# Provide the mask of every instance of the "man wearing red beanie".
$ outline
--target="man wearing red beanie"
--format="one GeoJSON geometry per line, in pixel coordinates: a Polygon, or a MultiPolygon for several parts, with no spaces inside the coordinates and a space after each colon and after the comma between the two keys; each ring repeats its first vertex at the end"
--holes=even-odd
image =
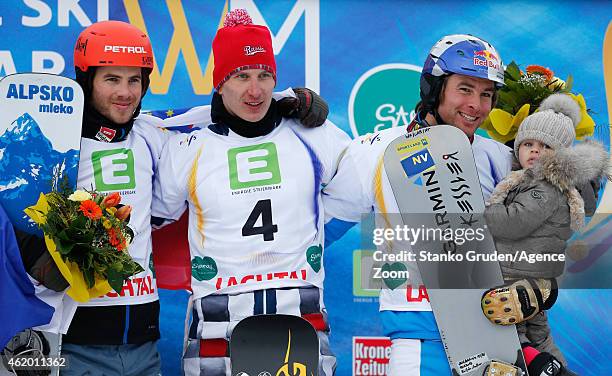
{"type": "Polygon", "coordinates": [[[229,14],[224,23],[224,27],[218,30],[212,45],[215,64],[213,74],[213,84],[216,90],[220,91],[221,87],[231,76],[240,71],[251,69],[261,69],[271,74],[276,82],[276,66],[270,33],[266,27],[259,25],[254,25],[246,11],[242,9],[237,9],[229,14]]]}
{"type": "Polygon", "coordinates": [[[214,64],[213,81],[215,88],[209,118],[204,110],[190,111],[183,115],[182,122],[203,126],[189,135],[175,135],[165,146],[159,166],[161,176],[167,177],[163,185],[156,185],[157,196],[153,216],[178,220],[187,205],[189,212],[189,239],[192,270],[193,309],[183,362],[185,375],[231,375],[228,355],[228,340],[235,325],[243,318],[258,314],[290,314],[304,317],[317,329],[320,346],[319,375],[333,375],[336,361],[329,348],[327,316],[323,299],[323,214],[320,190],[332,177],[349,137],[329,121],[316,128],[305,128],[295,120],[282,117],[272,92],[276,84],[276,67],[269,29],[254,24],[244,10],[234,10],[228,14],[224,27],[219,30],[213,42],[214,64]]]}

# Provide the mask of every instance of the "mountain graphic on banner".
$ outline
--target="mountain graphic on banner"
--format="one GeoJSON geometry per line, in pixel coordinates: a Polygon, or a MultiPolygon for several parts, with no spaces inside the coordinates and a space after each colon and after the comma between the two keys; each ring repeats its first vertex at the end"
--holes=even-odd
{"type": "Polygon", "coordinates": [[[64,153],[54,150],[52,143],[42,132],[38,124],[27,112],[26,113],[15,120],[11,124],[0,136],[0,197],[0,201],[8,214],[12,223],[17,225],[21,229],[28,232],[37,232],[36,225],[29,221],[22,210],[28,206],[35,204],[41,192],[46,193],[50,192],[55,184],[67,177],[73,184],[76,180],[76,175],[78,168],[78,151],[70,150],[64,153]]]}

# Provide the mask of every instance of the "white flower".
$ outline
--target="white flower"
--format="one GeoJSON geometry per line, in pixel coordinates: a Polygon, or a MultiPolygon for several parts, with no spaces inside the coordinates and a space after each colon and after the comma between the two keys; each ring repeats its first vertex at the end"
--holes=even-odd
{"type": "Polygon", "coordinates": [[[87,192],[83,190],[77,190],[69,196],[68,199],[72,201],[82,202],[83,201],[92,199],[92,196],[87,192]]]}

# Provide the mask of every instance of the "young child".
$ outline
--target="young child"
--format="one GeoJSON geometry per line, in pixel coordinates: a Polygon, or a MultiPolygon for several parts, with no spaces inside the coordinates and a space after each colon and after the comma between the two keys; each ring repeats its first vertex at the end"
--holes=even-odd
{"type": "Polygon", "coordinates": [[[514,146],[515,155],[521,169],[512,172],[497,185],[487,204],[485,215],[488,227],[495,240],[498,254],[510,254],[519,256],[514,261],[500,262],[506,285],[490,290],[482,296],[482,310],[491,322],[501,325],[517,324],[520,340],[542,352],[550,353],[566,366],[566,361],[553,342],[544,310],[551,308],[557,297],[557,279],[564,271],[564,255],[567,241],[573,233],[584,225],[584,203],[576,187],[606,176],[610,157],[602,146],[593,142],[585,142],[572,147],[575,137],[575,126],[581,121],[580,108],[572,98],[564,94],[555,94],[542,101],[539,111],[525,118],[518,131],[514,146]],[[530,256],[546,257],[545,261],[524,260],[530,256]]]}

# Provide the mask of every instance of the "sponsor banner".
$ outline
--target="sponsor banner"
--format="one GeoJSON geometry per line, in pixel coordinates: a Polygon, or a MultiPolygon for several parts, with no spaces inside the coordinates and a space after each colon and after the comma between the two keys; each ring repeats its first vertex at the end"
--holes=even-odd
{"type": "Polygon", "coordinates": [[[356,137],[370,133],[376,133],[388,128],[400,126],[407,126],[414,115],[414,108],[419,99],[419,84],[421,68],[415,65],[399,63],[395,64],[383,64],[370,69],[361,75],[354,85],[350,95],[348,113],[352,136],[356,137]]]}
{"type": "Polygon", "coordinates": [[[352,358],[353,370],[352,375],[355,376],[367,375],[372,376],[386,376],[388,373],[391,350],[391,340],[387,337],[353,337],[352,346],[352,358]]]}

